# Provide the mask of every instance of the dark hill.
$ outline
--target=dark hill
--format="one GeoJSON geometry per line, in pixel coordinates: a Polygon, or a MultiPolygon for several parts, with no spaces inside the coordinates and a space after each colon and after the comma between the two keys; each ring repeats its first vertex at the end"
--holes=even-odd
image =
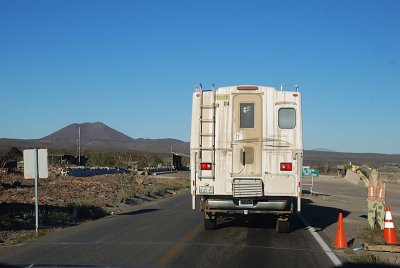
{"type": "MultiPolygon", "coordinates": [[[[82,151],[117,151],[121,152],[134,151],[149,152],[168,153],[172,151],[180,153],[189,154],[190,143],[174,139],[134,139],[100,122],[93,123],[71,124],[43,138],[35,140],[0,139],[0,149],[16,147],[26,148],[33,147],[37,147],[57,149],[67,149],[75,152],[77,148],[78,132],[78,127],[81,127],[81,147],[82,151]]],[[[400,155],[377,154],[371,153],[354,153],[332,152],[309,150],[304,150],[304,165],[325,165],[328,163],[331,165],[342,164],[350,162],[361,164],[378,165],[385,163],[400,163],[400,155]]]]}
{"type": "Polygon", "coordinates": [[[304,165],[320,165],[328,163],[331,165],[346,164],[350,162],[355,164],[360,165],[364,164],[372,166],[377,166],[389,163],[400,163],[400,155],[392,154],[363,153],[332,152],[308,150],[304,150],[304,165]]]}
{"type": "Polygon", "coordinates": [[[81,138],[82,141],[85,137],[88,140],[102,141],[100,140],[109,141],[126,142],[130,142],[134,141],[134,139],[100,122],[96,122],[94,123],[85,123],[79,124],[75,123],[67,126],[54,133],[47,136],[39,140],[42,141],[60,141],[73,140],[75,143],[78,138],[78,130],[80,126],[81,138]]]}
{"type": "Polygon", "coordinates": [[[81,147],[82,151],[88,150],[95,151],[138,151],[149,152],[166,153],[171,152],[171,147],[174,152],[189,154],[189,143],[174,139],[134,139],[100,122],[93,123],[71,124],[43,138],[35,140],[0,139],[0,148],[15,147],[38,147],[58,149],[63,149],[76,150],[78,142],[78,132],[79,126],[81,133],[81,147]]]}

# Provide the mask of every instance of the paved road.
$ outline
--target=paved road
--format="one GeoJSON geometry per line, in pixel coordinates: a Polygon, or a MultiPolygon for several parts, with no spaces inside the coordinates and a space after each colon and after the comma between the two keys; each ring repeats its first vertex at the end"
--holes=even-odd
{"type": "Polygon", "coordinates": [[[55,266],[64,267],[102,267],[106,266],[119,267],[273,267],[333,267],[332,263],[320,246],[305,228],[297,217],[293,218],[292,232],[287,234],[280,234],[276,232],[272,221],[261,217],[252,219],[248,221],[225,221],[219,224],[219,229],[212,231],[203,231],[203,221],[201,212],[190,210],[191,200],[189,194],[184,194],[170,199],[150,204],[130,212],[105,218],[60,231],[20,246],[8,249],[0,254],[0,266],[11,265],[26,267],[51,267],[55,266]]]}
{"type": "MultiPolygon", "coordinates": [[[[333,204],[331,205],[338,208],[347,209],[354,212],[358,208],[363,211],[363,214],[367,214],[367,189],[362,181],[355,185],[348,182],[343,178],[330,176],[320,176],[314,180],[314,191],[318,193],[322,193],[322,198],[326,193],[325,201],[331,200],[333,204]],[[359,207],[354,207],[355,205],[359,207]]],[[[392,212],[397,215],[400,215],[400,185],[386,183],[386,204],[391,206],[392,212]]],[[[305,183],[311,183],[311,179],[309,177],[305,177],[303,181],[305,183]]],[[[305,186],[304,189],[310,189],[310,186],[305,186]]]]}
{"type": "MultiPolygon", "coordinates": [[[[314,191],[321,193],[325,193],[330,195],[350,197],[354,197],[366,199],[367,195],[367,189],[362,181],[355,185],[347,181],[343,178],[334,176],[321,176],[314,179],[314,191]]],[[[391,203],[396,204],[400,204],[400,195],[398,194],[400,191],[400,185],[396,184],[392,184],[386,183],[386,199],[391,203]]],[[[311,177],[304,177],[303,180],[304,183],[311,183],[311,177]]],[[[305,186],[304,189],[310,189],[310,186],[305,186]]]]}

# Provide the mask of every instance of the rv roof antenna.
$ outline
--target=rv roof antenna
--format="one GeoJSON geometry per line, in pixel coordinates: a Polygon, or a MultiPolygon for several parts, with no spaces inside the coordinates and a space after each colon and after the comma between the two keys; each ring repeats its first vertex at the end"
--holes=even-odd
{"type": "Polygon", "coordinates": [[[212,89],[215,90],[215,83],[212,83],[212,89]]]}
{"type": "Polygon", "coordinates": [[[293,86],[297,92],[298,90],[299,92],[299,85],[297,84],[286,83],[277,84],[280,86],[280,91],[283,91],[285,85],[286,86],[293,86]]]}
{"type": "Polygon", "coordinates": [[[197,91],[201,91],[202,89],[202,85],[200,82],[197,86],[196,84],[195,90],[197,91]]]}

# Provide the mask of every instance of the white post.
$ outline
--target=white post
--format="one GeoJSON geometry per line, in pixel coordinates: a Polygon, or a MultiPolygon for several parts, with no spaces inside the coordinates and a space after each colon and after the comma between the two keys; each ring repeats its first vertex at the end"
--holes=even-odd
{"type": "Polygon", "coordinates": [[[297,153],[296,157],[297,161],[298,169],[298,178],[299,190],[297,200],[297,212],[301,212],[301,202],[302,198],[301,197],[302,193],[303,181],[303,175],[302,162],[302,158],[301,153],[297,153]]]}
{"type": "Polygon", "coordinates": [[[191,161],[190,159],[191,165],[191,186],[192,204],[192,209],[195,210],[196,208],[196,179],[198,175],[197,172],[197,163],[198,161],[197,156],[197,152],[195,152],[194,155],[191,152],[191,161]],[[194,163],[196,164],[193,164],[194,163]]]}
{"type": "Polygon", "coordinates": [[[192,191],[192,210],[195,210],[196,208],[196,197],[195,192],[193,193],[192,191]]]}
{"type": "Polygon", "coordinates": [[[310,192],[310,196],[312,196],[313,192],[313,185],[314,177],[312,174],[311,179],[312,179],[310,192]]]}
{"type": "Polygon", "coordinates": [[[35,172],[35,216],[36,230],[36,234],[38,234],[38,230],[39,222],[38,218],[39,218],[38,198],[38,188],[39,170],[38,151],[37,147],[35,150],[34,158],[35,172]]]}
{"type": "Polygon", "coordinates": [[[301,196],[302,192],[302,188],[300,186],[300,192],[298,192],[297,207],[297,211],[300,212],[301,212],[301,199],[302,201],[301,196]]]}

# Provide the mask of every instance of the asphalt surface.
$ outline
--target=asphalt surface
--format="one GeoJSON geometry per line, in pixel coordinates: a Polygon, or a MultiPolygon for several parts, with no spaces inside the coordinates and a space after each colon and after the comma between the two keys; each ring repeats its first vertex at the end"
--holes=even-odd
{"type": "Polygon", "coordinates": [[[191,210],[191,196],[187,193],[179,196],[149,204],[120,215],[116,215],[62,230],[19,246],[16,246],[0,252],[0,266],[19,267],[192,267],[308,267],[332,267],[333,263],[328,257],[297,216],[293,217],[291,232],[286,234],[277,233],[272,219],[267,217],[258,217],[252,218],[248,221],[242,219],[234,220],[225,220],[219,223],[217,230],[207,231],[203,229],[203,218],[201,212],[191,210]]]}
{"type": "MultiPolygon", "coordinates": [[[[366,200],[367,196],[367,189],[362,181],[355,185],[347,181],[343,178],[334,176],[323,176],[318,177],[314,179],[314,187],[313,191],[320,193],[329,195],[349,197],[362,198],[366,200]]],[[[396,184],[392,184],[386,183],[386,201],[395,205],[400,204],[400,195],[398,194],[400,191],[400,185],[396,184]]],[[[303,183],[311,183],[311,177],[303,177],[303,183]]],[[[310,189],[310,186],[304,186],[303,189],[310,189]]]]}

